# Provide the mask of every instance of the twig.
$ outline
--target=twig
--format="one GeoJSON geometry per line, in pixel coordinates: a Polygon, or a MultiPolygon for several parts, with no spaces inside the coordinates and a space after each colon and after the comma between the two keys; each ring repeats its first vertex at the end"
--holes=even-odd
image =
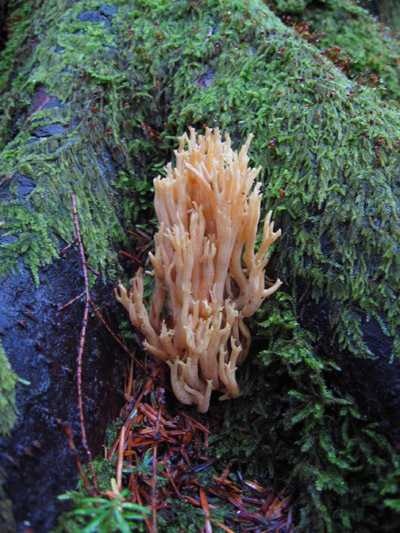
{"type": "Polygon", "coordinates": [[[118,457],[116,475],[116,479],[119,493],[122,489],[122,478],[123,460],[125,440],[125,436],[126,428],[125,426],[122,426],[120,434],[119,446],[118,451],[118,457]]]}
{"type": "Polygon", "coordinates": [[[65,255],[66,252],[75,245],[75,241],[74,241],[70,243],[69,243],[60,250],[59,255],[61,256],[65,255]]]}
{"type": "Polygon", "coordinates": [[[75,445],[72,429],[68,424],[63,423],[59,421],[67,438],[69,448],[73,452],[75,459],[76,466],[79,473],[84,486],[90,493],[90,486],[85,472],[80,461],[78,451],[75,445]]]}
{"type": "Polygon", "coordinates": [[[88,270],[89,270],[97,277],[101,276],[99,275],[101,274],[88,264],[87,265],[88,270]]]}
{"type": "Polygon", "coordinates": [[[133,398],[134,376],[133,374],[134,370],[134,361],[132,358],[129,365],[129,372],[124,390],[124,396],[127,401],[131,400],[133,398]]]}
{"type": "Polygon", "coordinates": [[[119,250],[119,255],[126,257],[134,262],[140,266],[144,265],[143,264],[143,261],[139,259],[134,255],[131,253],[126,252],[121,250],[120,252],[119,250]]]}
{"type": "Polygon", "coordinates": [[[213,530],[212,527],[210,519],[210,514],[209,505],[207,497],[206,492],[203,487],[200,487],[199,491],[201,507],[205,515],[205,522],[204,533],[212,533],[213,530]]]}
{"type": "Polygon", "coordinates": [[[134,353],[130,350],[122,340],[112,329],[104,317],[100,310],[96,305],[90,297],[90,303],[97,317],[102,323],[112,337],[127,354],[140,366],[144,368],[143,363],[136,358],[134,353]]]}
{"type": "Polygon", "coordinates": [[[85,422],[82,389],[82,365],[89,314],[90,299],[90,295],[87,264],[81,235],[79,217],[77,207],[76,193],[72,193],[72,212],[75,236],[79,249],[80,259],[84,282],[84,293],[85,299],[81,330],[79,341],[77,357],[77,393],[81,435],[82,444],[88,458],[95,488],[97,488],[97,481],[92,461],[92,454],[88,444],[85,422]]]}
{"type": "MultiPolygon", "coordinates": [[[[158,463],[157,459],[158,447],[158,443],[156,443],[153,448],[152,474],[152,492],[151,496],[152,518],[152,533],[157,533],[158,529],[157,524],[157,475],[158,463]]],[[[157,416],[155,430],[155,438],[157,439],[159,436],[160,423],[161,413],[161,406],[159,406],[157,416]]]]}
{"type": "Polygon", "coordinates": [[[158,368],[154,367],[146,381],[139,373],[135,377],[135,387],[133,387],[132,362],[125,387],[126,406],[123,411],[125,420],[124,431],[119,433],[108,456],[117,455],[117,479],[124,482],[120,474],[122,461],[133,466],[127,484],[131,493],[132,501],[149,507],[151,514],[145,521],[146,529],[149,533],[157,533],[158,514],[165,510],[171,510],[175,505],[168,500],[175,498],[203,511],[205,520],[202,533],[210,533],[217,528],[229,533],[236,531],[250,532],[263,531],[271,533],[282,531],[292,532],[291,519],[288,515],[289,501],[281,495],[276,495],[255,481],[243,479],[239,484],[229,479],[230,467],[203,487],[198,478],[197,474],[214,463],[214,459],[209,459],[205,444],[210,430],[193,417],[181,411],[178,416],[173,417],[164,404],[163,396],[165,391],[159,381],[158,368]],[[228,524],[217,522],[212,509],[218,509],[217,499],[230,510],[225,520],[228,524]],[[152,458],[150,473],[142,471],[138,466],[148,459],[148,453],[152,458]],[[288,523],[290,529],[284,529],[288,523]]]}
{"type": "Polygon", "coordinates": [[[80,299],[81,297],[85,295],[85,293],[83,290],[81,293],[71,299],[66,303],[58,308],[57,311],[59,312],[63,311],[71,305],[76,301],[80,299]]]}

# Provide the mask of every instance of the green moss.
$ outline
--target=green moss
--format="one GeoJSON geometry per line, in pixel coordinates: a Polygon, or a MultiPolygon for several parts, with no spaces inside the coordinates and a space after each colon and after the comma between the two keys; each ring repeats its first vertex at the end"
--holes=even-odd
{"type": "Polygon", "coordinates": [[[0,342],[0,435],[7,435],[11,430],[15,422],[16,418],[15,389],[17,378],[15,374],[12,370],[1,344],[0,342]]]}
{"type": "MultiPolygon", "coordinates": [[[[178,499],[168,500],[172,507],[170,513],[161,513],[158,520],[158,528],[165,533],[196,533],[203,530],[205,522],[204,512],[201,508],[197,508],[190,504],[178,499]]],[[[227,506],[219,505],[213,505],[211,512],[211,525],[215,533],[223,533],[227,529],[222,529],[219,524],[224,524],[227,519],[232,521],[232,509],[227,509],[227,506]]]]}
{"type": "MultiPolygon", "coordinates": [[[[374,92],[357,87],[286,27],[260,2],[223,2],[217,7],[208,2],[201,11],[189,2],[161,3],[137,2],[129,7],[119,0],[119,13],[111,26],[78,21],[79,12],[100,5],[94,1],[77,2],[69,9],[64,5],[43,17],[52,28],[35,50],[32,71],[23,84],[28,91],[40,85],[62,100],[65,106],[49,114],[40,111],[26,119],[24,127],[2,152],[3,174],[25,173],[37,183],[26,204],[15,197],[2,209],[3,231],[18,240],[1,248],[5,271],[18,253],[23,254],[34,271],[57,256],[57,239],[70,240],[72,229],[68,197],[73,189],[78,193],[86,243],[91,259],[102,268],[107,264],[109,242],[121,232],[106,180],[102,179],[98,151],[120,147],[126,169],[137,177],[146,169],[148,181],[173,145],[172,138],[191,124],[218,124],[239,140],[252,131],[257,135],[252,151],[254,162],[265,168],[266,198],[286,228],[286,238],[281,249],[281,262],[289,281],[303,275],[308,263],[313,263],[307,277],[316,300],[324,294],[339,302],[349,299],[371,314],[385,308],[390,316],[388,332],[394,336],[399,317],[390,304],[396,287],[395,225],[397,209],[395,199],[396,184],[387,177],[397,173],[398,112],[382,107],[374,92]],[[50,121],[68,125],[64,135],[34,139],[37,127],[50,121]],[[111,60],[105,61],[112,45],[122,51],[111,60]],[[179,16],[188,19],[188,29],[179,27],[179,16]],[[324,254],[323,248],[334,249],[334,255],[324,254]],[[211,81],[207,88],[202,79],[208,75],[211,81]],[[64,48],[61,54],[53,53],[56,46],[64,48]],[[109,127],[111,140],[103,142],[109,127]],[[143,31],[134,30],[140,22],[143,31]],[[91,111],[98,104],[99,113],[91,111]],[[112,214],[105,224],[106,213],[112,214]]],[[[146,194],[150,199],[151,187],[143,180],[137,187],[143,200],[137,216],[147,209],[146,194]]],[[[345,346],[348,334],[337,316],[338,337],[345,346]]]]}
{"type": "Polygon", "coordinates": [[[47,4],[38,8],[32,30],[42,37],[31,56],[26,59],[10,82],[6,92],[8,107],[3,117],[6,125],[13,114],[13,97],[22,92],[27,106],[36,88],[40,88],[45,94],[34,110],[12,127],[17,130],[11,141],[8,131],[3,138],[7,141],[0,156],[1,174],[8,177],[9,198],[0,204],[1,231],[5,241],[0,248],[0,275],[4,275],[14,267],[21,258],[30,268],[37,282],[40,266],[50,263],[57,257],[61,246],[72,239],[71,194],[76,192],[85,247],[93,267],[103,271],[116,263],[111,243],[125,238],[116,214],[116,206],[111,188],[111,154],[117,150],[113,126],[115,113],[106,94],[122,81],[113,62],[108,56],[114,44],[115,34],[112,26],[79,21],[79,13],[100,3],[87,1],[68,8],[70,2],[57,2],[49,10],[47,4]],[[18,192],[18,174],[26,175],[34,184],[34,189],[23,199],[18,192]],[[56,103],[49,109],[43,108],[50,97],[56,103]],[[50,128],[49,133],[39,133],[41,128],[50,128]]]}
{"type": "Polygon", "coordinates": [[[345,69],[347,74],[360,83],[373,86],[382,98],[399,102],[400,98],[400,67],[399,63],[400,49],[400,42],[385,28],[380,24],[364,9],[351,0],[326,0],[321,3],[312,3],[297,12],[299,22],[309,24],[309,29],[303,36],[311,39],[320,50],[335,61],[335,63],[345,69]]]}
{"type": "Polygon", "coordinates": [[[400,525],[400,515],[390,510],[384,495],[394,494],[399,497],[399,456],[381,433],[377,424],[370,421],[358,410],[351,395],[340,390],[341,370],[335,361],[318,353],[316,338],[300,326],[297,320],[294,302],[287,294],[280,293],[274,301],[270,301],[258,314],[255,334],[258,346],[263,346],[256,357],[242,374],[242,398],[226,406],[224,430],[213,436],[211,444],[218,458],[229,463],[235,456],[236,466],[244,475],[265,477],[278,488],[284,487],[292,495],[297,515],[297,531],[345,531],[370,532],[380,529],[383,521],[387,531],[395,531],[400,525]]]}
{"type": "Polygon", "coordinates": [[[1,51],[0,68],[0,91],[4,90],[13,72],[17,67],[17,63],[21,58],[23,52],[27,53],[25,45],[32,21],[33,1],[24,3],[18,2],[9,2],[8,9],[12,12],[7,21],[8,34],[5,49],[1,51]]]}
{"type": "Polygon", "coordinates": [[[129,533],[133,531],[138,532],[145,531],[144,523],[145,519],[150,515],[150,510],[143,506],[133,503],[129,501],[129,491],[124,491],[117,493],[114,498],[98,496],[94,497],[86,494],[82,491],[71,491],[61,496],[58,499],[72,502],[72,509],[64,514],[60,522],[55,530],[55,533],[79,533],[83,531],[95,531],[98,533],[129,533]]]}

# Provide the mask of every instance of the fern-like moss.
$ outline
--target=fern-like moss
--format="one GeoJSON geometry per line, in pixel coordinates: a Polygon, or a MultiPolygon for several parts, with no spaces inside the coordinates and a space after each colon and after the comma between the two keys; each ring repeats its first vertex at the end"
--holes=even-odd
{"type": "Polygon", "coordinates": [[[0,435],[7,435],[11,430],[15,422],[16,418],[15,389],[17,378],[10,365],[3,348],[0,342],[0,435]]]}

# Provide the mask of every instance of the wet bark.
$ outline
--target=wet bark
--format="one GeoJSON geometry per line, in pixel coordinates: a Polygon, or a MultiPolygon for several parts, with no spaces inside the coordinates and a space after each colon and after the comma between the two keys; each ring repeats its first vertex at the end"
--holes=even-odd
{"type": "MultiPolygon", "coordinates": [[[[80,431],[77,402],[76,371],[76,358],[83,311],[82,299],[61,310],[58,309],[82,292],[83,283],[77,250],[71,249],[66,255],[41,271],[39,288],[35,286],[29,272],[24,268],[3,280],[0,290],[0,332],[3,345],[14,369],[24,382],[19,384],[17,392],[18,420],[11,436],[0,441],[0,461],[8,479],[6,491],[13,502],[15,519],[20,527],[33,527],[35,531],[50,531],[61,507],[57,500],[57,495],[75,487],[78,477],[74,454],[68,444],[67,431],[72,429],[82,462],[88,461],[80,445],[80,431]]],[[[89,444],[94,456],[101,454],[105,429],[112,418],[116,416],[121,399],[119,391],[122,369],[116,363],[118,348],[93,314],[89,319],[83,363],[83,398],[89,444]]],[[[99,282],[91,292],[109,319],[110,317],[110,294],[113,287],[99,282]]]]}

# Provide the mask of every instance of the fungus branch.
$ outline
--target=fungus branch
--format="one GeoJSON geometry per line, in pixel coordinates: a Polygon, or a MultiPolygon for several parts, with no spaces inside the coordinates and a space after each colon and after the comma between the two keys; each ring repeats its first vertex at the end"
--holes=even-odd
{"type": "Polygon", "coordinates": [[[138,270],[128,292],[120,283],[115,295],[128,311],[132,324],[142,332],[146,339],[144,343],[145,349],[169,365],[174,394],[185,405],[195,404],[200,412],[207,412],[212,390],[223,391],[222,399],[237,397],[239,392],[236,376],[237,365],[245,359],[250,346],[250,333],[243,320],[256,312],[263,301],[277,290],[281,284],[279,278],[271,287],[265,288],[265,270],[269,257],[268,252],[271,246],[281,234],[281,230],[275,231],[270,212],[264,222],[260,245],[256,245],[261,203],[260,183],[254,183],[260,170],[249,167],[248,154],[251,136],[238,152],[232,149],[229,135],[222,139],[219,130],[207,129],[205,135],[198,135],[192,128],[189,135],[181,136],[174,167],[170,163],[166,168],[166,176],[154,179],[155,198],[154,203],[160,229],[155,236],[155,252],[149,254],[154,273],[155,285],[149,312],[144,304],[143,270],[138,270]]]}

